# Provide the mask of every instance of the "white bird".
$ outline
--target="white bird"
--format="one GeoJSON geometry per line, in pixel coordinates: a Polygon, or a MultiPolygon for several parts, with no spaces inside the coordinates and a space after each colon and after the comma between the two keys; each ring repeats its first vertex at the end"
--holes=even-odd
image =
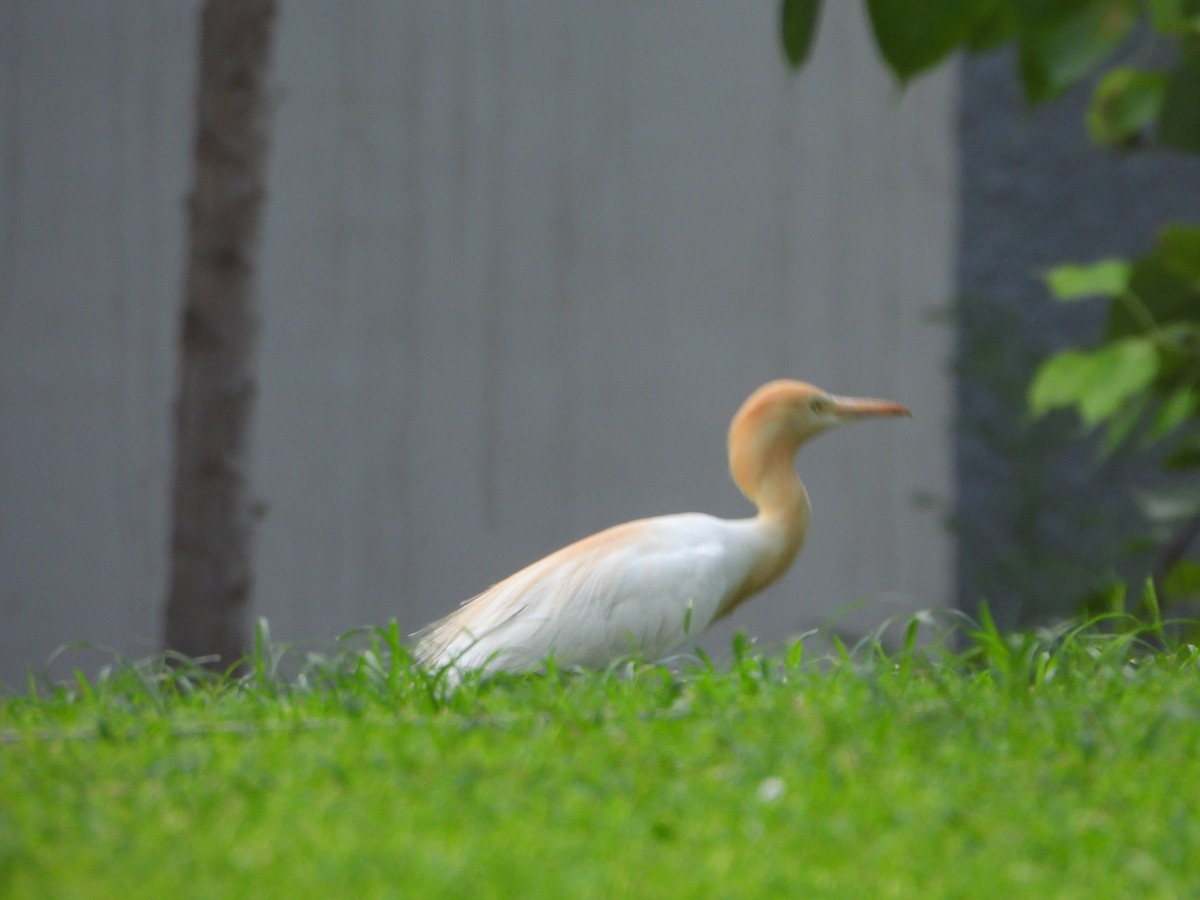
{"type": "Polygon", "coordinates": [[[803,442],[844,421],[868,417],[910,415],[906,408],[890,401],[836,396],[801,381],[779,380],[760,387],[745,401],[732,420],[728,437],[729,465],[734,482],[759,511],[751,519],[727,520],[696,512],[661,516],[621,524],[577,541],[524,568],[461,605],[458,610],[415,634],[417,659],[425,668],[519,672],[538,668],[552,654],[559,665],[601,667],[634,654],[660,660],[781,576],[799,551],[810,523],[811,508],[807,492],[794,468],[794,456],[803,442]]]}

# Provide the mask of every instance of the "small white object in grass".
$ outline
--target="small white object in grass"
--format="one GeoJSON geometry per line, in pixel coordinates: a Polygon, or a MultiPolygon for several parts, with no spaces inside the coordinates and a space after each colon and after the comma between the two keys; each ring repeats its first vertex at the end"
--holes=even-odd
{"type": "Polygon", "coordinates": [[[759,800],[764,803],[772,803],[780,799],[786,791],[786,785],[783,779],[777,776],[772,776],[763,780],[759,785],[757,789],[757,795],[759,800]]]}

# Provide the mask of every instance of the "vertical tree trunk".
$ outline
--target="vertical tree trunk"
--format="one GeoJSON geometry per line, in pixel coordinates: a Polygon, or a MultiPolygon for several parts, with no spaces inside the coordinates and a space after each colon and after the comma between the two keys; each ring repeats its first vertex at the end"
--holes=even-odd
{"type": "Polygon", "coordinates": [[[249,484],[251,420],[256,392],[256,364],[259,328],[256,287],[268,140],[267,72],[277,0],[206,0],[201,15],[195,182],[190,200],[190,242],[181,335],[181,378],[176,421],[170,585],[166,608],[165,645],[191,656],[219,654],[222,665],[229,665],[246,651],[250,640],[248,605],[252,584],[252,538],[257,515],[249,484]]]}

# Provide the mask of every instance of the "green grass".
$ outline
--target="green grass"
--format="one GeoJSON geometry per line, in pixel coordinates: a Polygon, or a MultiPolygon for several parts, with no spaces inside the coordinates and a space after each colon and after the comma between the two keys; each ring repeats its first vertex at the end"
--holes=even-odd
{"type": "Polygon", "coordinates": [[[1187,643],[1163,647],[1101,625],[1041,634],[1001,636],[986,617],[954,637],[959,650],[917,646],[915,621],[900,649],[886,653],[877,642],[821,660],[802,660],[800,644],[767,658],[739,640],[728,665],[699,662],[681,672],[632,663],[605,673],[564,673],[464,683],[458,690],[409,667],[395,627],[374,632],[356,652],[298,660],[289,678],[278,675],[276,651],[264,640],[245,678],[213,677],[185,665],[116,666],[99,678],[0,698],[0,895],[7,898],[320,896],[359,897],[1175,897],[1200,896],[1200,651],[1187,643]]]}

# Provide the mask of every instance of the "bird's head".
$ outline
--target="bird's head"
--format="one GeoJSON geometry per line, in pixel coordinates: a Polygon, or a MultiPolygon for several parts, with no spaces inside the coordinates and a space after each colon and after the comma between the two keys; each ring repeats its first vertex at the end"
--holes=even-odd
{"type": "Polygon", "coordinates": [[[864,418],[911,415],[908,409],[894,402],[876,399],[836,396],[808,383],[780,379],[760,387],[743,404],[731,424],[731,441],[740,434],[757,438],[756,442],[777,443],[794,448],[825,430],[848,421],[864,418]]]}
{"type": "Polygon", "coordinates": [[[786,456],[788,463],[800,445],[820,433],[845,422],[872,417],[908,416],[910,410],[899,404],[885,400],[838,396],[807,383],[780,379],[760,387],[744,402],[732,421],[729,436],[730,459],[734,477],[742,490],[754,499],[758,483],[772,463],[780,463],[779,456],[786,456]]]}

